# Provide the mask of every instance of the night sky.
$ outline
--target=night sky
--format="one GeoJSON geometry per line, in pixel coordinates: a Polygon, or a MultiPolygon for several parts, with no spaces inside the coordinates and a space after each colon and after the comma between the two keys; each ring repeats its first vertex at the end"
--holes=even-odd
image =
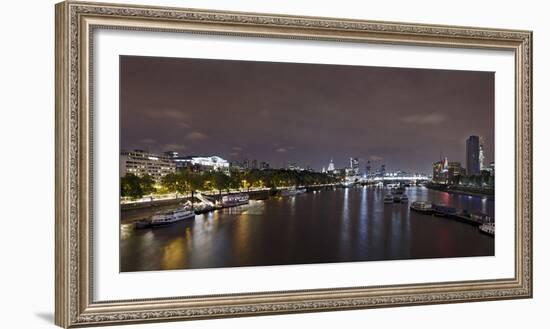
{"type": "Polygon", "coordinates": [[[303,167],[308,165],[319,172],[333,158],[337,168],[348,166],[350,157],[359,157],[361,170],[370,158],[373,169],[384,163],[389,170],[431,173],[431,164],[442,156],[465,165],[465,145],[468,135],[478,135],[483,139],[486,164],[494,160],[494,72],[482,72],[313,64],[122,56],[120,60],[121,90],[121,146],[123,150],[142,149],[154,152],[177,151],[182,155],[218,155],[231,161],[251,160],[266,161],[276,168],[295,163],[303,167]]]}

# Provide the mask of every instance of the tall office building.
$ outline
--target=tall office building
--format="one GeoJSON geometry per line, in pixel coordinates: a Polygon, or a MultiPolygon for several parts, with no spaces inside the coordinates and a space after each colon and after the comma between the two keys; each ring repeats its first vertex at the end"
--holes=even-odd
{"type": "Polygon", "coordinates": [[[466,170],[468,175],[480,175],[480,149],[479,136],[470,136],[466,141],[466,170]]]}
{"type": "Polygon", "coordinates": [[[367,176],[370,176],[371,172],[371,163],[369,159],[367,162],[367,164],[365,168],[365,172],[367,176]]]}
{"type": "Polygon", "coordinates": [[[351,173],[354,175],[358,175],[359,173],[359,160],[360,159],[351,157],[350,160],[350,165],[351,173]]]}
{"type": "Polygon", "coordinates": [[[484,162],[485,156],[484,158],[483,144],[480,143],[479,148],[479,161],[480,171],[483,171],[485,169],[484,162]]]}

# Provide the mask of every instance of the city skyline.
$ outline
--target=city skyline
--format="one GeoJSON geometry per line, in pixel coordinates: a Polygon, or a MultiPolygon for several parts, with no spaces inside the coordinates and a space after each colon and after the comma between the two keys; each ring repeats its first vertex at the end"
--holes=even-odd
{"type": "Polygon", "coordinates": [[[176,151],[183,155],[218,155],[233,162],[245,159],[264,161],[277,168],[293,163],[319,171],[333,159],[336,168],[346,168],[350,157],[359,157],[361,170],[370,159],[373,170],[384,163],[388,169],[430,173],[433,162],[443,156],[466,165],[465,142],[470,135],[481,136],[486,164],[494,160],[494,73],[481,72],[307,64],[139,57],[121,56],[121,149],[143,149],[157,152],[176,151]]]}

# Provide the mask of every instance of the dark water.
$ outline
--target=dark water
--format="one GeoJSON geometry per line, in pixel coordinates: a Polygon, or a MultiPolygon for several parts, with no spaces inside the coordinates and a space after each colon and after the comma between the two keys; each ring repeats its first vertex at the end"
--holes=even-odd
{"type": "MultiPolygon", "coordinates": [[[[359,187],[303,194],[288,198],[274,198],[263,201],[253,201],[248,205],[196,216],[194,221],[176,223],[171,226],[153,229],[137,230],[126,224],[121,225],[121,271],[159,270],[320,263],[472,256],[494,256],[494,238],[481,233],[477,227],[449,219],[411,212],[406,204],[383,204],[383,197],[388,191],[380,188],[363,188],[359,187]]],[[[406,189],[410,201],[423,200],[445,204],[474,212],[481,212],[494,216],[494,201],[485,198],[452,194],[417,187],[406,189]]]]}

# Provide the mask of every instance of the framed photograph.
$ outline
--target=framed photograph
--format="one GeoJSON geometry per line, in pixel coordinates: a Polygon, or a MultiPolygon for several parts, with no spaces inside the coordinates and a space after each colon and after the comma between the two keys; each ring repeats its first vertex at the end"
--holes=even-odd
{"type": "Polygon", "coordinates": [[[532,297],[532,32],[526,31],[260,14],[66,1],[56,5],[56,324],[63,327],[151,322],[526,298],[532,297]]]}

